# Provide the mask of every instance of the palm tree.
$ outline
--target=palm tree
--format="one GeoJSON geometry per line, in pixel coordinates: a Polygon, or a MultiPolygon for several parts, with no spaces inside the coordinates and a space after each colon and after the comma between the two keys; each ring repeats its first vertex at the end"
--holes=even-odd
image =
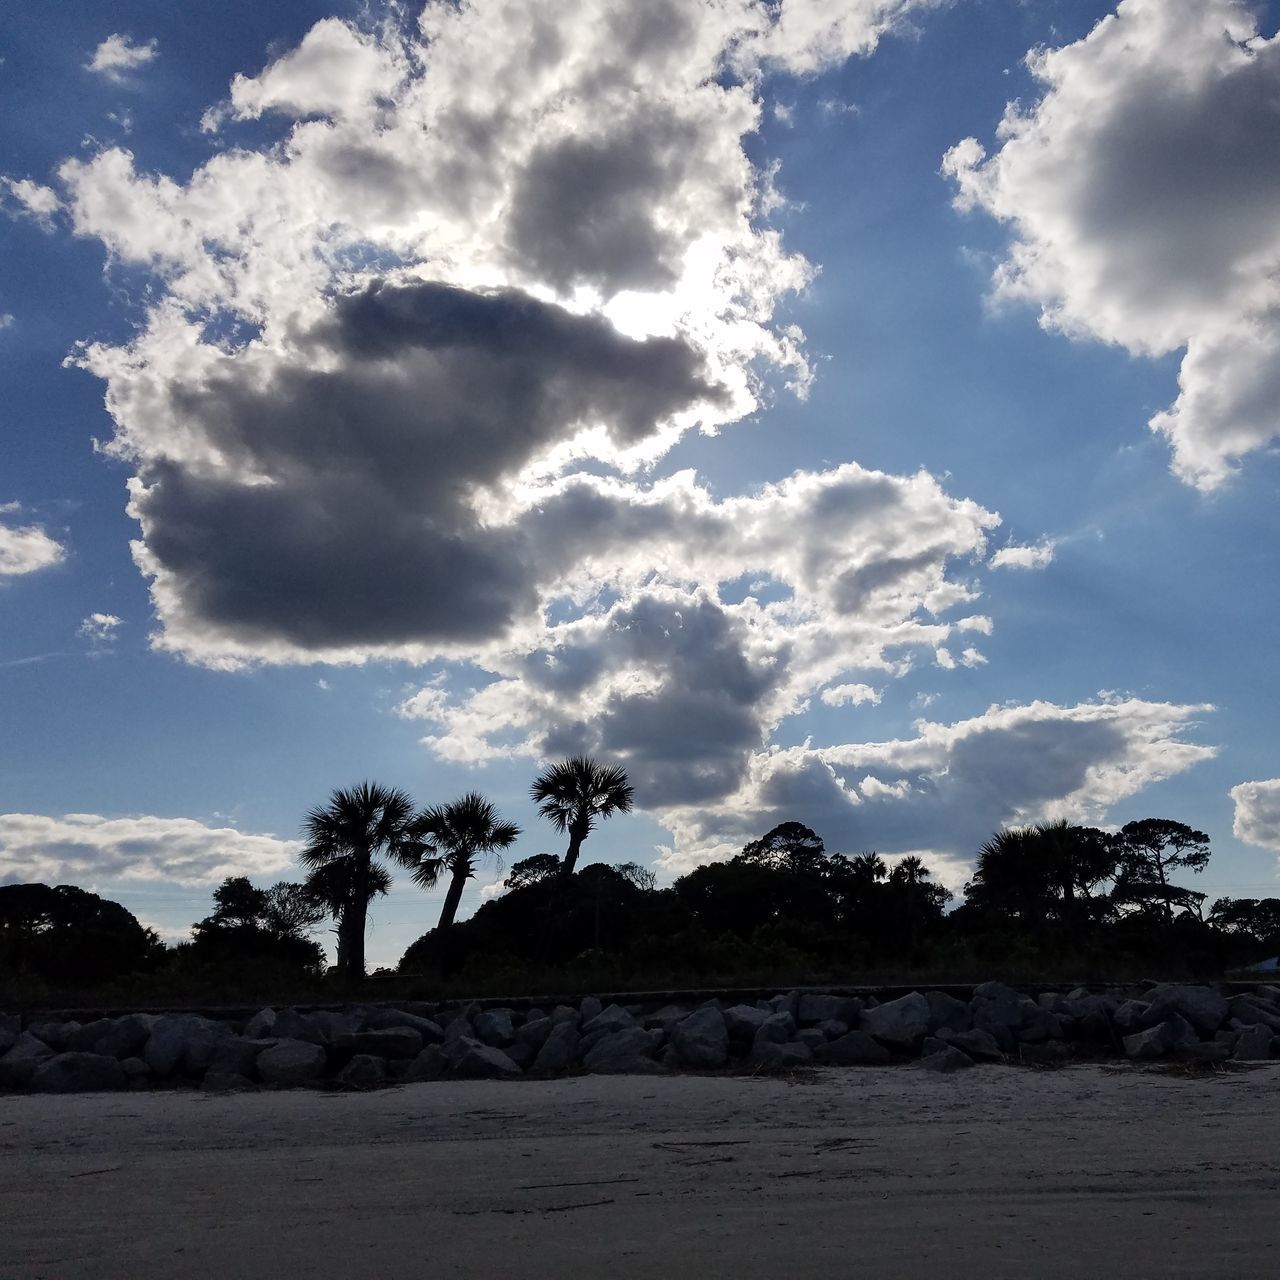
{"type": "Polygon", "coordinates": [[[508,848],[521,833],[516,824],[501,821],[494,805],[479,793],[470,792],[450,804],[432,807],[420,814],[413,825],[414,842],[406,845],[396,859],[412,870],[412,878],[422,888],[432,888],[446,871],[451,879],[436,929],[443,936],[452,926],[466,881],[474,875],[479,856],[508,848]]]}
{"type": "Polygon", "coordinates": [[[545,768],[531,786],[531,798],[539,804],[539,815],[551,821],[558,831],[568,832],[569,842],[561,872],[565,878],[573,874],[583,841],[594,827],[597,820],[606,819],[616,812],[629,812],[632,807],[634,791],[622,767],[601,765],[586,756],[576,756],[545,768]]]}
{"type": "Polygon", "coordinates": [[[326,806],[310,810],[302,829],[306,845],[298,858],[312,873],[307,882],[308,891],[331,910],[337,920],[339,973],[351,978],[364,978],[365,968],[364,945],[368,906],[373,897],[388,890],[391,878],[376,860],[379,854],[403,861],[417,844],[414,803],[406,792],[365,781],[349,790],[335,790],[326,806]]]}

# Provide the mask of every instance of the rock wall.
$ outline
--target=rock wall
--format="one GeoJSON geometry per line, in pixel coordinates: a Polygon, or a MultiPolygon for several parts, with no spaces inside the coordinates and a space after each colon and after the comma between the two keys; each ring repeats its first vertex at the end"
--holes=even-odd
{"type": "Polygon", "coordinates": [[[0,1014],[0,1091],[64,1092],[193,1086],[215,1091],[299,1087],[367,1089],[398,1083],[447,1079],[543,1077],[583,1072],[639,1074],[710,1070],[775,1071],[799,1067],[916,1062],[925,1069],[950,1072],[989,1062],[1017,1061],[1051,1065],[1102,1057],[1208,1063],[1280,1059],[1280,987],[1264,986],[1230,997],[1208,986],[1146,984],[1133,992],[1045,991],[1034,997],[996,981],[976,986],[968,1002],[937,990],[886,999],[795,991],[747,1004],[710,1000],[700,1005],[603,1005],[595,996],[549,1008],[412,1005],[404,1008],[355,1007],[339,1011],[263,1010],[244,1020],[140,1013],[85,1022],[25,1021],[15,1014],[0,1014]]]}

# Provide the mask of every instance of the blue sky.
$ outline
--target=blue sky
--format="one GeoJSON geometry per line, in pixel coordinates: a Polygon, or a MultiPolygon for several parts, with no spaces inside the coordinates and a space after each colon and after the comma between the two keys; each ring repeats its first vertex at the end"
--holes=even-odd
{"type": "MultiPolygon", "coordinates": [[[[0,53],[0,879],[75,882],[117,899],[175,937],[202,914],[221,875],[286,876],[305,809],[365,776],[404,786],[425,804],[480,786],[525,830],[513,858],[559,848],[525,797],[540,762],[581,748],[628,765],[642,809],[591,836],[585,857],[651,863],[665,879],[794,817],[845,851],[921,852],[955,889],[980,839],[1001,824],[1059,815],[1107,825],[1170,816],[1208,831],[1216,854],[1197,886],[1215,897],[1276,894],[1280,831],[1274,657],[1280,350],[1277,8],[1220,0],[1128,0],[1119,7],[998,0],[749,3],[561,6],[478,0],[453,6],[76,4],[12,6],[0,53]]],[[[440,898],[404,885],[373,911],[370,959],[389,964],[434,919],[440,898]]]]}

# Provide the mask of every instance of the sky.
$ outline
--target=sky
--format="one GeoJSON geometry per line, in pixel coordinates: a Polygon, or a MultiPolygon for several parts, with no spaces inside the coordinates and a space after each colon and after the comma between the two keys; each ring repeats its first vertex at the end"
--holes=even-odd
{"type": "MultiPolygon", "coordinates": [[[[1156,815],[1207,831],[1215,856],[1194,886],[1213,897],[1280,895],[1280,760],[1275,749],[1280,398],[1280,6],[1225,0],[648,0],[251,4],[11,0],[0,33],[0,882],[73,883],[119,901],[172,941],[207,913],[222,877],[296,878],[300,823],[336,789],[374,778],[431,805],[479,788],[524,829],[508,860],[562,848],[527,796],[541,765],[579,751],[626,766],[638,806],[591,834],[583,862],[635,860],[669,880],[791,819],[816,829],[831,851],[918,854],[958,893],[981,843],[999,827],[1059,817],[1109,827],[1156,815]]],[[[370,915],[369,960],[390,966],[437,917],[444,889],[422,893],[405,876],[370,915]]],[[[493,865],[468,888],[462,915],[501,887],[493,865]]]]}

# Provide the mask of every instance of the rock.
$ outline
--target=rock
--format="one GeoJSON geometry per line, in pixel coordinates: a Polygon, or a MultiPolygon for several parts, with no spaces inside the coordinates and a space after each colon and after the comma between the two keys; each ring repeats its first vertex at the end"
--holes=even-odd
{"type": "Polygon", "coordinates": [[[522,1072],[528,1069],[536,1056],[535,1047],[518,1041],[506,1047],[503,1051],[519,1068],[522,1072]]]}
{"type": "Polygon", "coordinates": [[[848,1033],[850,1029],[849,1024],[839,1020],[831,1019],[819,1023],[816,1029],[820,1031],[826,1040],[835,1040],[848,1033]]]}
{"type": "Polygon", "coordinates": [[[799,996],[796,1020],[799,1026],[811,1026],[826,1021],[833,1020],[842,1022],[849,1026],[857,1022],[862,1003],[855,998],[813,993],[804,993],[799,996]]]}
{"type": "Polygon", "coordinates": [[[231,1030],[226,1024],[202,1017],[191,1016],[186,1019],[184,1050],[181,1063],[182,1070],[190,1076],[199,1077],[206,1072],[224,1045],[233,1038],[231,1030]]]}
{"type": "Polygon", "coordinates": [[[337,1042],[334,1047],[345,1052],[349,1050],[358,1055],[370,1055],[388,1059],[410,1060],[416,1057],[424,1047],[421,1034],[408,1026],[372,1031],[358,1032],[337,1042]]]}
{"type": "Polygon", "coordinates": [[[20,1032],[15,1042],[0,1060],[0,1087],[14,1089],[27,1087],[39,1066],[54,1057],[54,1051],[42,1040],[29,1031],[20,1032]]]}
{"type": "Polygon", "coordinates": [[[29,1026],[28,1031],[42,1041],[57,1054],[71,1049],[71,1039],[81,1026],[80,1022],[72,1021],[67,1023],[46,1022],[29,1026]]]}
{"type": "Polygon", "coordinates": [[[786,1070],[813,1065],[814,1057],[811,1048],[803,1042],[796,1041],[784,1043],[765,1042],[759,1046],[759,1052],[754,1046],[752,1052],[752,1061],[760,1068],[766,1070],[786,1070]]]}
{"type": "Polygon", "coordinates": [[[183,1068],[197,1075],[205,1071],[215,1055],[218,1040],[230,1036],[229,1030],[220,1024],[190,1015],[163,1016],[154,1023],[141,1055],[157,1078],[163,1079],[183,1068]],[[214,1027],[220,1028],[220,1033],[213,1031],[214,1027]]]}
{"type": "Polygon", "coordinates": [[[401,1077],[405,1082],[421,1082],[438,1080],[447,1071],[448,1063],[443,1049],[438,1045],[428,1045],[408,1066],[401,1077]]]}
{"type": "Polygon", "coordinates": [[[1270,1028],[1273,1033],[1280,1033],[1280,1014],[1266,1003],[1253,996],[1242,995],[1232,998],[1229,1002],[1229,1017],[1244,1026],[1264,1025],[1270,1028]]]}
{"type": "Polygon", "coordinates": [[[861,1016],[860,1028],[883,1043],[894,1047],[912,1048],[922,1040],[928,1029],[930,1008],[927,999],[916,991],[907,995],[864,1011],[861,1016]]]}
{"type": "Polygon", "coordinates": [[[460,1015],[451,1020],[445,1027],[443,1044],[447,1052],[450,1046],[462,1039],[475,1039],[474,1030],[469,1019],[460,1015]]]}
{"type": "Polygon", "coordinates": [[[919,1064],[924,1070],[947,1074],[971,1068],[975,1065],[974,1061],[955,1046],[952,1045],[942,1051],[922,1058],[919,1064]]]}
{"type": "Polygon", "coordinates": [[[565,1005],[558,1005],[552,1010],[551,1017],[553,1024],[570,1023],[576,1028],[580,1020],[579,1012],[571,1006],[565,1005]]]}
{"type": "Polygon", "coordinates": [[[826,1044],[814,1055],[818,1060],[827,1064],[840,1066],[881,1064],[889,1061],[890,1054],[881,1044],[864,1031],[854,1030],[826,1044]]]}
{"type": "Polygon", "coordinates": [[[1228,1012],[1228,1001],[1217,991],[1207,986],[1171,985],[1156,986],[1149,994],[1150,1004],[1149,1019],[1162,1021],[1172,1014],[1180,1015],[1201,1035],[1210,1036],[1225,1022],[1228,1012]]]}
{"type": "Polygon", "coordinates": [[[1078,1040],[1089,1044],[1110,1046],[1114,1045],[1115,1038],[1110,1021],[1105,1011],[1098,1009],[1084,1014],[1076,1019],[1075,1035],[1078,1040]]]}
{"type": "Polygon", "coordinates": [[[1259,1023],[1249,1027],[1240,1034],[1231,1056],[1238,1061],[1263,1061],[1271,1058],[1271,1047],[1275,1038],[1269,1026],[1259,1023]]]}
{"type": "Polygon", "coordinates": [[[287,1008],[278,1012],[270,1034],[277,1038],[294,1040],[321,1045],[325,1043],[326,1038],[313,1018],[292,1008],[287,1008]]]}
{"type": "MultiPolygon", "coordinates": [[[[652,1013],[644,1016],[642,1024],[646,1029],[660,1029],[669,1035],[673,1026],[690,1015],[690,1008],[673,1005],[667,1005],[652,1013]]],[[[713,1002],[708,1007],[712,1008],[719,1012],[719,1006],[713,1002]]]]}
{"type": "Polygon", "coordinates": [[[1116,1031],[1123,1037],[1148,1028],[1152,1024],[1147,1017],[1149,1006],[1145,1001],[1125,1000],[1116,1009],[1112,1018],[1116,1031]]]}
{"type": "Polygon", "coordinates": [[[749,1048],[757,1030],[770,1015],[765,1011],[753,1006],[739,1004],[726,1009],[723,1014],[730,1042],[741,1053],[749,1048]]]}
{"type": "Polygon", "coordinates": [[[1146,1029],[1124,1037],[1123,1044],[1126,1055],[1135,1061],[1153,1060],[1167,1056],[1182,1046],[1199,1043],[1194,1028],[1176,1012],[1164,1021],[1146,1029]]]}
{"type": "Polygon", "coordinates": [[[545,1018],[549,1018],[548,1011],[540,1007],[534,1006],[524,1011],[521,1021],[522,1026],[539,1020],[545,1018]]]}
{"type": "Polygon", "coordinates": [[[31,1087],[34,1092],[49,1093],[120,1091],[129,1088],[129,1079],[116,1057],[80,1051],[70,1051],[52,1057],[37,1067],[31,1079],[31,1087]]]}
{"type": "Polygon", "coordinates": [[[554,1024],[549,1016],[542,1017],[525,1022],[516,1032],[516,1040],[518,1044],[531,1048],[536,1054],[551,1034],[554,1024]]]}
{"type": "Polygon", "coordinates": [[[1017,1040],[1037,1042],[1052,1038],[1061,1038],[1062,1028],[1055,1015],[1047,1012],[1035,1001],[997,981],[977,986],[971,1008],[974,1027],[987,1031],[994,1036],[1005,1052],[1011,1052],[1017,1040]]]}
{"type": "Polygon", "coordinates": [[[150,1033],[150,1027],[146,1019],[139,1015],[128,1015],[118,1019],[100,1019],[82,1026],[70,1037],[70,1049],[100,1054],[120,1059],[137,1056],[145,1045],[150,1033]]]}
{"type": "Polygon", "coordinates": [[[220,1043],[214,1056],[207,1069],[206,1074],[230,1075],[239,1076],[251,1081],[255,1078],[257,1058],[276,1041],[270,1040],[231,1036],[220,1043]]]}
{"type": "Polygon", "coordinates": [[[926,1036],[920,1047],[921,1056],[929,1056],[935,1053],[944,1052],[950,1045],[949,1041],[935,1036],[926,1036]]]}
{"type": "Polygon", "coordinates": [[[590,1035],[601,1030],[609,1033],[636,1027],[636,1020],[632,1014],[617,1004],[613,1004],[589,1020],[584,1018],[582,1029],[583,1035],[590,1035]]]}
{"type": "Polygon", "coordinates": [[[368,1053],[358,1053],[338,1073],[337,1080],[343,1087],[351,1089],[372,1089],[385,1084],[387,1079],[387,1064],[383,1058],[368,1053]]]}
{"type": "Polygon", "coordinates": [[[812,1053],[816,1056],[819,1050],[824,1049],[828,1042],[826,1035],[817,1027],[801,1028],[796,1034],[795,1042],[807,1045],[812,1053]]]}
{"type": "MultiPolygon", "coordinates": [[[[323,1042],[330,1045],[335,1045],[345,1036],[357,1033],[368,1028],[365,1015],[358,1011],[346,1011],[318,1010],[308,1015],[310,1022],[319,1033],[323,1042]]],[[[443,1038],[443,1031],[439,1031],[439,1037],[443,1038]]],[[[281,1034],[277,1031],[268,1034],[281,1034]]]]}
{"type": "Polygon", "coordinates": [[[503,1008],[482,1011],[476,1018],[474,1023],[475,1037],[483,1043],[493,1047],[502,1048],[511,1044],[515,1039],[516,1033],[511,1009],[503,1008]]]}
{"type": "Polygon", "coordinates": [[[603,1010],[603,1005],[597,996],[586,996],[580,1001],[579,1010],[580,1024],[585,1028],[586,1024],[599,1015],[603,1010]]]}
{"type": "Polygon", "coordinates": [[[1178,1061],[1189,1063],[1216,1063],[1224,1061],[1231,1056],[1230,1051],[1226,1045],[1216,1041],[1197,1042],[1180,1045],[1174,1052],[1178,1061]]]}
{"type": "Polygon", "coordinates": [[[316,1082],[323,1076],[328,1062],[324,1048],[311,1042],[285,1039],[264,1050],[258,1055],[256,1064],[258,1073],[264,1083],[281,1087],[295,1087],[316,1082]]]}
{"type": "Polygon", "coordinates": [[[697,1068],[712,1069],[724,1065],[728,1058],[729,1036],[726,1021],[722,1012],[715,1006],[704,1006],[675,1023],[670,1033],[671,1042],[682,1065],[697,1068]]]}
{"type": "Polygon", "coordinates": [[[522,1071],[509,1056],[496,1047],[487,1045],[475,1038],[464,1037],[455,1041],[452,1047],[446,1051],[452,1075],[464,1079],[491,1079],[520,1077],[522,1071]]]}
{"type": "Polygon", "coordinates": [[[131,1057],[122,1060],[120,1065],[126,1076],[129,1088],[133,1090],[150,1089],[152,1081],[150,1069],[141,1057],[131,1057]]]}
{"type": "Polygon", "coordinates": [[[20,1016],[15,1014],[6,1014],[0,1013],[0,1055],[6,1053],[17,1041],[22,1029],[20,1016]]]}
{"type": "Polygon", "coordinates": [[[255,1039],[270,1036],[277,1018],[276,1012],[273,1008],[267,1007],[252,1015],[245,1025],[243,1034],[246,1038],[255,1039]]]}
{"type": "Polygon", "coordinates": [[[363,1027],[349,1029],[372,1031],[405,1028],[413,1029],[421,1036],[423,1044],[440,1043],[444,1040],[444,1030],[435,1020],[398,1009],[391,1008],[368,1010],[363,1020],[363,1027]]]}
{"type": "Polygon", "coordinates": [[[1041,1043],[1022,1042],[1018,1048],[1019,1057],[1021,1061],[1039,1065],[1060,1066],[1071,1060],[1072,1054],[1069,1046],[1061,1041],[1049,1041],[1041,1043]]]}
{"type": "Polygon", "coordinates": [[[651,1033],[639,1027],[632,1026],[609,1033],[591,1047],[584,1057],[583,1064],[590,1072],[602,1074],[652,1074],[660,1072],[663,1068],[652,1058],[655,1048],[651,1033]]]}
{"type": "Polygon", "coordinates": [[[946,1037],[950,1045],[960,1050],[975,1061],[999,1062],[1004,1060],[1005,1055],[996,1039],[991,1033],[978,1028],[966,1031],[951,1033],[946,1037]]]}
{"type": "Polygon", "coordinates": [[[929,1033],[935,1034],[940,1030],[968,1031],[973,1025],[972,1014],[968,1004],[946,993],[938,991],[925,992],[925,999],[928,1005],[928,1015],[927,1026],[929,1033]]]}
{"type": "Polygon", "coordinates": [[[1275,1005],[1280,1008],[1280,987],[1264,984],[1260,984],[1254,988],[1254,995],[1275,1005]]]}
{"type": "Polygon", "coordinates": [[[788,993],[775,995],[769,999],[768,1004],[772,1012],[789,1014],[794,1022],[798,1017],[800,995],[796,990],[788,993]]]}
{"type": "Polygon", "coordinates": [[[577,1055],[579,1036],[575,1024],[566,1021],[554,1023],[550,1032],[538,1051],[530,1069],[538,1075],[553,1075],[565,1073],[574,1066],[577,1055]]]}
{"type": "Polygon", "coordinates": [[[254,1090],[256,1086],[253,1080],[243,1075],[214,1067],[207,1071],[201,1083],[202,1090],[208,1092],[224,1093],[254,1090]]]}

